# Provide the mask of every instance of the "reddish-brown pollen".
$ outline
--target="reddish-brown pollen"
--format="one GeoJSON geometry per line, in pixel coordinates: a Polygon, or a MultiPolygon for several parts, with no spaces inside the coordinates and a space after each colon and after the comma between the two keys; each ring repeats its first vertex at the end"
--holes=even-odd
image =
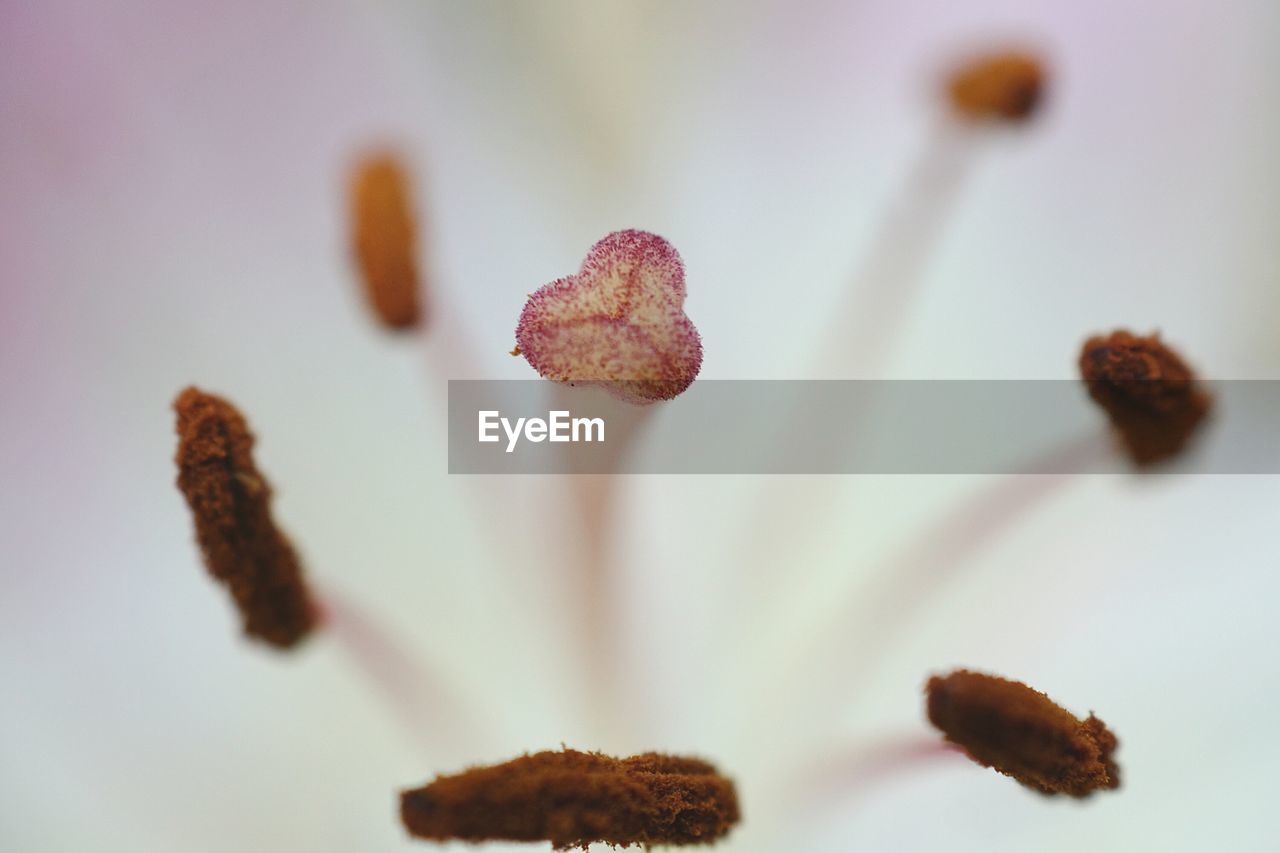
{"type": "Polygon", "coordinates": [[[559,850],[600,842],[616,845],[680,845],[709,843],[723,837],[740,818],[734,785],[710,764],[697,759],[651,753],[621,759],[566,749],[526,755],[498,765],[472,768],[459,774],[439,777],[423,787],[401,792],[401,818],[410,835],[429,840],[469,840],[548,841],[559,850]]]}
{"type": "Polygon", "coordinates": [[[298,557],[288,540],[275,525],[270,512],[271,489],[254,464],[252,453],[254,439],[240,411],[223,399],[189,386],[174,402],[179,440],[176,458],[179,471],[177,483],[193,514],[198,542],[209,574],[228,587],[242,618],[244,633],[279,648],[290,648],[305,638],[316,622],[316,610],[306,590],[298,557]]]}
{"type": "Polygon", "coordinates": [[[1023,52],[1011,51],[984,56],[964,66],[954,73],[949,82],[949,92],[952,105],[959,114],[972,119],[997,119],[1007,121],[1025,121],[1032,116],[1042,101],[1045,75],[1043,64],[1036,56],[1023,52]]]}
{"type": "Polygon", "coordinates": [[[1109,335],[1091,337],[1084,343],[1079,359],[1079,370],[1091,397],[1103,408],[1132,459],[1139,465],[1149,465],[1173,457],[1184,449],[1210,411],[1212,401],[1209,395],[1200,388],[1192,371],[1177,353],[1162,342],[1157,334],[1143,337],[1120,329],[1109,335]]]}
{"type": "Polygon", "coordinates": [[[367,300],[383,325],[392,330],[408,329],[418,325],[422,316],[417,250],[417,227],[410,199],[408,172],[396,158],[388,154],[378,154],[367,159],[358,166],[351,187],[352,241],[367,300]]]}
{"type": "Polygon", "coordinates": [[[947,740],[963,748],[975,762],[994,769],[1041,793],[1085,797],[1097,790],[1119,788],[1119,769],[1113,758],[1118,739],[1092,714],[1083,722],[1039,692],[1023,683],[960,669],[945,676],[933,676],[926,686],[928,719],[944,734],[947,740]]]}

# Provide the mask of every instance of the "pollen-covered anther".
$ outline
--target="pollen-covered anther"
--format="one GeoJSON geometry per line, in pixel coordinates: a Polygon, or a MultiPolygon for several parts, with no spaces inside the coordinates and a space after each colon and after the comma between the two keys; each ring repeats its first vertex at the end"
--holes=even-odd
{"type": "Polygon", "coordinates": [[[305,585],[298,557],[288,540],[275,525],[270,510],[271,489],[254,464],[252,453],[254,438],[240,412],[228,401],[190,386],[174,401],[179,441],[176,458],[179,471],[177,483],[193,515],[198,543],[210,575],[228,587],[249,637],[286,649],[302,641],[316,624],[316,611],[305,585]]]}
{"type": "Polygon", "coordinates": [[[401,792],[401,819],[411,836],[434,841],[549,841],[555,849],[584,848],[596,841],[618,846],[706,844],[721,838],[740,820],[735,786],[709,763],[697,759],[651,753],[621,759],[568,749],[526,755],[501,764],[474,768],[455,775],[440,776],[426,786],[401,792]]]}
{"type": "Polygon", "coordinates": [[[1089,338],[1083,346],[1079,359],[1079,369],[1090,395],[1104,410],[1134,462],[1140,465],[1148,465],[1168,459],[1182,451],[1209,413],[1212,402],[1210,396],[1200,388],[1194,373],[1180,357],[1155,334],[1143,337],[1121,330],[1108,335],[1089,338]]]}
{"type": "Polygon", "coordinates": [[[1009,51],[985,55],[966,64],[952,74],[948,86],[951,103],[956,111],[967,118],[985,120],[1024,121],[1032,116],[1042,101],[1045,76],[1044,67],[1040,59],[1027,52],[1009,51]]]}
{"type": "Polygon", "coordinates": [[[933,676],[926,686],[928,719],[949,741],[963,748],[970,758],[1044,794],[1065,794],[1079,799],[1101,789],[1114,789],[1120,786],[1119,769],[1112,756],[1119,743],[1102,721],[1092,715],[1082,721],[1044,695],[1022,683],[966,670],[957,670],[945,676],[933,676]]]}
{"type": "Polygon", "coordinates": [[[389,329],[400,330],[419,325],[422,313],[417,251],[417,226],[411,202],[410,183],[407,171],[398,159],[386,152],[367,157],[357,166],[350,190],[352,239],[354,252],[366,298],[381,323],[389,329]]]}
{"type": "Polygon", "coordinates": [[[663,238],[643,231],[630,230],[611,233],[592,247],[578,273],[545,285],[529,297],[516,329],[517,352],[543,377],[554,381],[601,385],[618,398],[635,403],[647,403],[674,398],[691,384],[701,368],[702,346],[698,332],[684,312],[685,288],[683,263],[675,249],[663,238]]]}

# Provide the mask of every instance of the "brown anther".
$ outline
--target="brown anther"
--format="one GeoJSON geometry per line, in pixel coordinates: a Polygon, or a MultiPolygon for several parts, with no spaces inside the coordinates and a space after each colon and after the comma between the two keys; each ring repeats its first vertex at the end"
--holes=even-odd
{"type": "Polygon", "coordinates": [[[584,848],[591,843],[662,845],[705,844],[723,837],[740,818],[734,785],[709,763],[696,759],[648,753],[623,759],[568,749],[526,755],[498,765],[473,768],[452,776],[440,776],[423,787],[401,792],[401,820],[411,835],[428,840],[466,840],[549,841],[555,849],[584,848]]]}
{"type": "Polygon", "coordinates": [[[366,297],[383,325],[391,329],[406,329],[418,325],[421,318],[420,285],[416,254],[417,248],[417,227],[410,199],[409,179],[400,162],[389,154],[377,154],[363,161],[357,168],[351,188],[353,243],[366,297]]]}
{"type": "Polygon", "coordinates": [[[241,413],[225,400],[189,386],[174,402],[179,440],[176,458],[179,471],[177,483],[193,514],[197,538],[208,572],[228,587],[242,618],[245,634],[280,648],[292,647],[304,639],[315,624],[316,613],[305,587],[298,558],[286,537],[275,526],[270,510],[271,489],[254,464],[252,453],[254,440],[241,413]]]}
{"type": "Polygon", "coordinates": [[[1211,408],[1211,397],[1199,387],[1193,372],[1178,355],[1155,335],[1140,337],[1123,330],[1087,339],[1079,356],[1079,368],[1091,398],[1104,409],[1132,459],[1139,465],[1149,465],[1172,457],[1184,448],[1211,408]]]}
{"type": "Polygon", "coordinates": [[[1083,722],[1043,694],[1019,682],[959,669],[949,675],[932,677],[926,686],[928,720],[979,764],[992,768],[1041,793],[1084,797],[1099,789],[1119,788],[1119,769],[1112,757],[1117,745],[1116,737],[1092,714],[1083,722]]]}
{"type": "Polygon", "coordinates": [[[1011,51],[984,56],[967,64],[954,73],[949,82],[949,93],[953,107],[963,116],[973,119],[996,119],[1010,121],[1023,121],[1030,118],[1042,100],[1045,72],[1040,59],[1028,53],[1011,51]]]}

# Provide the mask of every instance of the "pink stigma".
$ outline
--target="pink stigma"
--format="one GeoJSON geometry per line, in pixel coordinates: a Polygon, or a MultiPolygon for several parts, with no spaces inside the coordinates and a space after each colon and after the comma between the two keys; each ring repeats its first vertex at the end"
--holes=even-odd
{"type": "Polygon", "coordinates": [[[658,235],[636,230],[614,232],[592,246],[578,273],[543,286],[528,299],[516,329],[517,353],[522,354],[540,375],[551,381],[600,385],[623,401],[642,404],[675,398],[691,384],[702,366],[702,344],[696,328],[684,313],[685,286],[683,264],[675,248],[658,235]]]}

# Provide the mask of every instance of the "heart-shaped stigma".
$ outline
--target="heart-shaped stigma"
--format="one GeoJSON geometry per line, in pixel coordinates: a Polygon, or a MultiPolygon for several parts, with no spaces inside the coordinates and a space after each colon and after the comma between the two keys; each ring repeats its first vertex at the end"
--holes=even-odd
{"type": "Polygon", "coordinates": [[[546,284],[529,297],[516,329],[517,350],[541,376],[554,381],[600,385],[621,400],[641,404],[674,398],[690,385],[700,370],[703,350],[698,332],[683,310],[685,291],[683,263],[675,249],[663,238],[644,231],[628,230],[611,233],[592,247],[577,274],[546,284]]]}

